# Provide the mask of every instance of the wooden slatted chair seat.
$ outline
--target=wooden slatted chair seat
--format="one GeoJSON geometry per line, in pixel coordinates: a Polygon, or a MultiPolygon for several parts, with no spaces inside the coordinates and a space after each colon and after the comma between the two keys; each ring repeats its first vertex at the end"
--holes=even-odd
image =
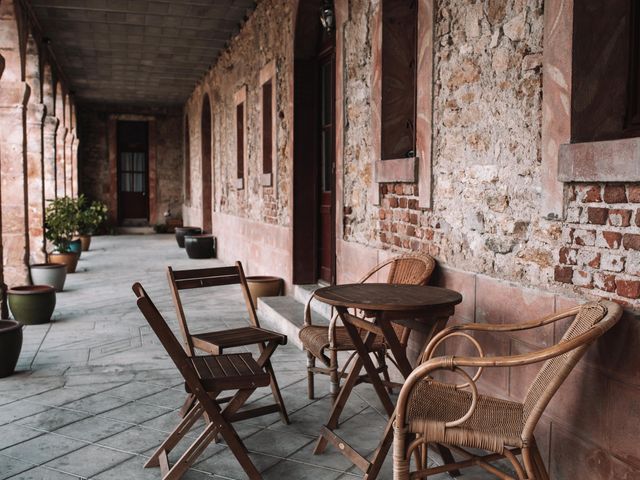
{"type": "Polygon", "coordinates": [[[254,388],[268,386],[270,381],[270,377],[258,364],[250,353],[236,353],[211,356],[201,356],[189,358],[196,371],[203,385],[208,392],[237,389],[240,388],[254,388]]]}
{"type": "Polygon", "coordinates": [[[193,346],[199,349],[215,355],[222,353],[225,349],[261,343],[274,342],[280,345],[285,345],[287,342],[287,337],[281,334],[260,328],[252,327],[241,327],[222,331],[195,333],[191,335],[193,346]]]}

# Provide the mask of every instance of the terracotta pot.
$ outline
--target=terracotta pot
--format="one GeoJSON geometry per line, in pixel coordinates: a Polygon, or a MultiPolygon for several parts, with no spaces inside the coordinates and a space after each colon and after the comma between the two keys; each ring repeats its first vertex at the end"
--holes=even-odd
{"type": "Polygon", "coordinates": [[[216,252],[215,253],[216,241],[214,235],[203,234],[198,235],[188,235],[184,237],[186,251],[189,258],[196,259],[200,259],[215,258],[216,252]]]}
{"type": "Polygon", "coordinates": [[[185,235],[197,235],[202,233],[202,229],[198,227],[185,226],[183,227],[175,227],[175,235],[177,243],[180,248],[185,248],[185,235]]]}
{"type": "Polygon", "coordinates": [[[74,273],[76,270],[79,257],[79,254],[71,252],[53,252],[48,255],[48,261],[51,263],[61,263],[66,265],[67,269],[67,273],[74,273]]]}
{"type": "Polygon", "coordinates": [[[22,326],[19,322],[11,320],[0,320],[0,378],[6,377],[13,374],[20,354],[23,340],[22,326]]]}
{"type": "Polygon", "coordinates": [[[61,263],[44,263],[42,264],[35,264],[30,266],[31,278],[32,284],[37,285],[48,285],[53,287],[58,292],[63,291],[67,273],[66,265],[61,263]]]}
{"type": "Polygon", "coordinates": [[[90,247],[92,237],[90,236],[92,235],[80,235],[79,237],[81,244],[81,250],[84,251],[88,251],[90,247]]]}
{"type": "Polygon", "coordinates": [[[11,312],[16,320],[21,323],[27,325],[41,324],[49,322],[55,308],[56,300],[56,294],[54,288],[46,285],[35,285],[31,286],[21,286],[12,288],[7,291],[8,302],[11,312]]]}
{"type": "Polygon", "coordinates": [[[273,276],[250,276],[246,278],[250,295],[255,306],[257,307],[257,300],[259,297],[280,296],[283,292],[283,281],[281,278],[273,276]]]}

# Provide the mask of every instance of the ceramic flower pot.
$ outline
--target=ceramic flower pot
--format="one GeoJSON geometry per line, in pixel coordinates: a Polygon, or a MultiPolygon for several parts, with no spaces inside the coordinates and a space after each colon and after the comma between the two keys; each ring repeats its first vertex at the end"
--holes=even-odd
{"type": "Polygon", "coordinates": [[[81,250],[83,251],[87,251],[91,248],[90,247],[92,236],[90,235],[80,235],[79,237],[81,244],[81,250]]]}
{"type": "Polygon", "coordinates": [[[216,253],[215,251],[216,241],[215,237],[213,235],[201,234],[199,235],[195,235],[185,236],[185,247],[188,257],[194,259],[201,259],[214,258],[216,253]]]}
{"type": "Polygon", "coordinates": [[[74,273],[76,270],[79,257],[79,254],[72,252],[54,252],[49,254],[48,255],[48,261],[51,263],[61,263],[66,265],[67,269],[67,273],[74,273]]]}
{"type": "Polygon", "coordinates": [[[21,286],[12,288],[7,291],[8,303],[12,314],[15,320],[25,325],[43,324],[49,322],[55,308],[56,300],[56,294],[54,288],[46,285],[34,285],[32,286],[21,286]]]}
{"type": "Polygon", "coordinates": [[[81,256],[82,250],[82,246],[80,238],[72,240],[69,244],[68,251],[72,252],[73,253],[77,253],[79,259],[81,256]]]}
{"type": "Polygon", "coordinates": [[[257,307],[257,299],[260,297],[277,296],[282,295],[283,287],[283,281],[281,278],[273,276],[250,276],[246,278],[250,295],[255,306],[257,307]]]}
{"type": "Polygon", "coordinates": [[[22,326],[19,322],[11,320],[0,320],[0,378],[6,377],[13,374],[20,354],[23,340],[22,326]]]}
{"type": "Polygon", "coordinates": [[[185,235],[197,235],[202,233],[202,229],[198,227],[185,226],[183,227],[175,227],[175,235],[177,243],[180,248],[185,248],[185,235]]]}
{"type": "Polygon", "coordinates": [[[31,278],[32,284],[37,285],[45,285],[52,286],[58,292],[63,291],[67,273],[66,265],[61,263],[44,263],[42,264],[35,264],[30,266],[31,278]]]}

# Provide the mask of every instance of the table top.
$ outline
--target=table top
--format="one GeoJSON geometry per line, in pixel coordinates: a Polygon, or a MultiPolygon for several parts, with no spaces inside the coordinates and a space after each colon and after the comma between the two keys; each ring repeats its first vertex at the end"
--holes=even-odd
{"type": "Polygon", "coordinates": [[[381,311],[412,311],[435,307],[456,305],[462,302],[462,295],[455,291],[439,287],[411,285],[399,285],[383,283],[359,283],[330,286],[321,288],[314,292],[317,299],[332,306],[381,311]]]}

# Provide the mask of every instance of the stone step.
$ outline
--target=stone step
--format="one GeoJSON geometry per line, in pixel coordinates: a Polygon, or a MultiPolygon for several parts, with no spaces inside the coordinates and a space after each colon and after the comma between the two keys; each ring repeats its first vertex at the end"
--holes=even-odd
{"type": "Polygon", "coordinates": [[[155,233],[152,227],[148,226],[119,226],[116,230],[118,234],[125,235],[150,235],[155,233]]]}
{"type": "MultiPolygon", "coordinates": [[[[277,297],[259,297],[258,302],[257,311],[260,323],[262,327],[287,335],[288,342],[302,350],[303,348],[298,335],[304,323],[304,313],[305,303],[300,302],[294,296],[281,296],[277,297]]],[[[313,322],[317,325],[329,325],[329,318],[320,312],[317,312],[313,317],[313,322]]]]}
{"type": "MultiPolygon", "coordinates": [[[[305,305],[315,290],[322,287],[326,286],[328,284],[320,283],[316,284],[294,285],[293,292],[293,297],[304,305],[305,305]]],[[[311,307],[313,311],[327,318],[330,318],[332,314],[332,310],[329,305],[316,300],[311,303],[311,307]]]]}

